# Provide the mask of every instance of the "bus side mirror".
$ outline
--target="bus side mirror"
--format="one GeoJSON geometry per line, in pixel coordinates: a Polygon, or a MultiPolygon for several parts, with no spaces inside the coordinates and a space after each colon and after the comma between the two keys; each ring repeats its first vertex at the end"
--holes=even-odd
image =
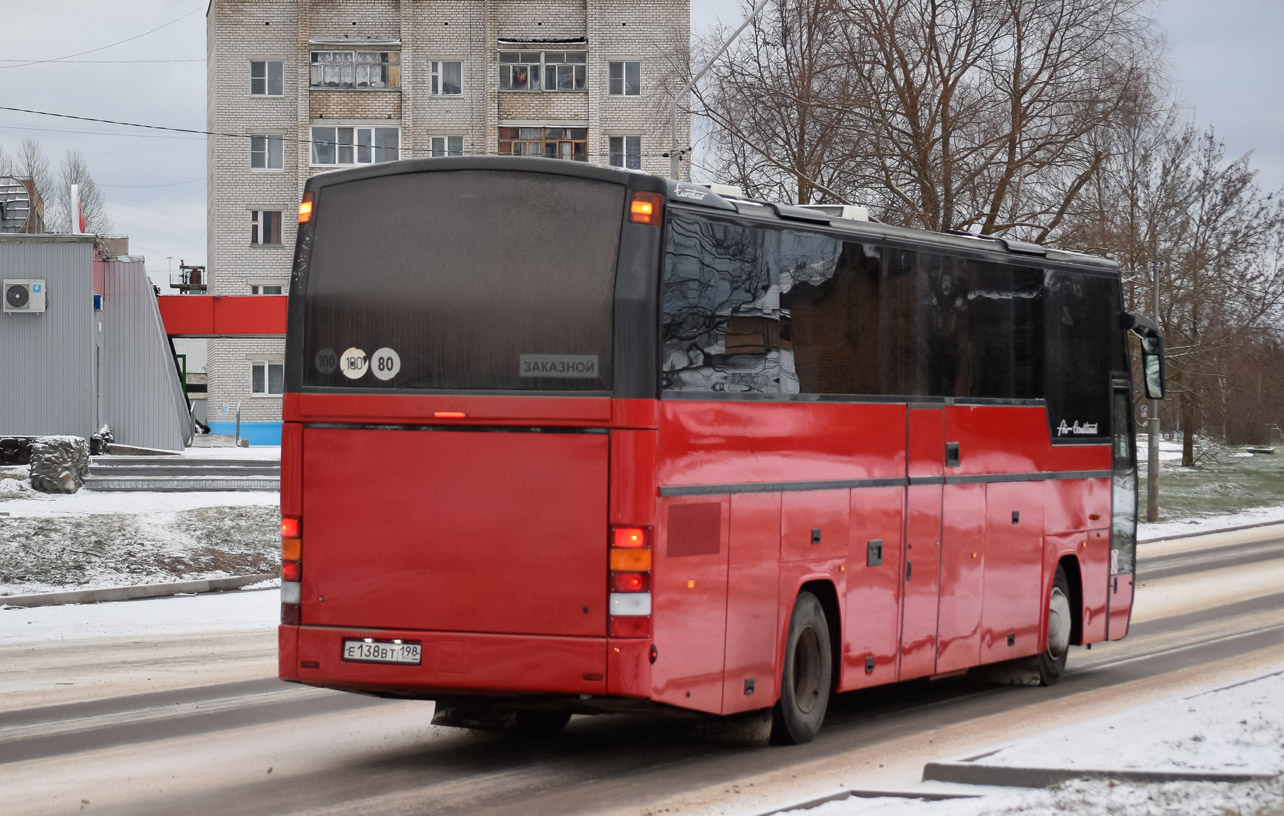
{"type": "Polygon", "coordinates": [[[1163,338],[1159,335],[1141,337],[1141,343],[1144,383],[1147,397],[1151,399],[1163,399],[1165,394],[1165,368],[1163,344],[1163,338]]]}
{"type": "Polygon", "coordinates": [[[1163,337],[1158,325],[1144,315],[1130,313],[1125,316],[1125,328],[1137,335],[1141,342],[1142,363],[1145,391],[1148,399],[1163,399],[1165,394],[1165,370],[1163,337]]]}

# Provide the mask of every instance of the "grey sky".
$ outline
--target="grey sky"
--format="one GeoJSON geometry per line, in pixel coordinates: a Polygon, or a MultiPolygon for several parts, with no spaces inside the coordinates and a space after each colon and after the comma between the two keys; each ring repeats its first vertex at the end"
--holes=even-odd
{"type": "MultiPolygon", "coordinates": [[[[192,129],[205,128],[205,0],[41,0],[35,3],[0,0],[0,26],[5,34],[0,60],[0,106],[192,129]],[[92,49],[141,34],[179,18],[176,22],[130,42],[63,62],[18,66],[16,59],[47,59],[92,49]],[[88,62],[84,60],[183,60],[157,63],[88,62]]],[[[1172,71],[1179,93],[1195,107],[1197,123],[1214,125],[1233,156],[1252,151],[1261,186],[1269,191],[1284,188],[1284,107],[1279,103],[1280,77],[1284,75],[1284,3],[1279,0],[1221,0],[1213,9],[1207,0],[1161,0],[1155,9],[1159,23],[1168,33],[1172,71]]],[[[154,131],[0,111],[0,143],[12,154],[26,135],[40,140],[54,172],[63,154],[73,146],[85,153],[95,180],[102,186],[116,231],[130,236],[132,252],[147,256],[149,270],[159,283],[181,259],[193,264],[205,262],[205,137],[154,131]]],[[[704,32],[719,18],[732,27],[743,14],[740,0],[692,0],[693,29],[704,32]]]]}

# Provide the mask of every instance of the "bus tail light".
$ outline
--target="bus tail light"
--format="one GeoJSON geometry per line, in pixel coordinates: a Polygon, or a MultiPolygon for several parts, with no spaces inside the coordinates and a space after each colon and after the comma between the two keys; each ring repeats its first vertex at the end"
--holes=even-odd
{"type": "Polygon", "coordinates": [[[649,573],[613,573],[611,577],[611,592],[644,592],[649,591],[649,573]]]}
{"type": "Polygon", "coordinates": [[[609,556],[609,633],[611,637],[649,637],[651,633],[651,620],[652,606],[651,583],[652,553],[647,529],[638,527],[616,527],[611,529],[609,556]]]}
{"type": "Polygon", "coordinates": [[[281,623],[285,625],[298,625],[301,621],[301,596],[302,556],[301,519],[294,517],[283,517],[281,523],[282,538],[281,553],[281,623]]]}
{"type": "Polygon", "coordinates": [[[659,226],[661,222],[664,198],[659,193],[635,192],[631,196],[629,218],[630,222],[635,223],[659,226]]]}

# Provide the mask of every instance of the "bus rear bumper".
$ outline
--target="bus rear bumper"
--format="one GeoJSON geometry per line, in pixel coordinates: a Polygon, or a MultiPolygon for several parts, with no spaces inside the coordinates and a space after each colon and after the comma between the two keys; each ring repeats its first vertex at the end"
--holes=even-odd
{"type": "Polygon", "coordinates": [[[556,694],[647,697],[650,690],[649,640],[620,640],[598,638],[322,627],[304,626],[279,627],[279,672],[281,679],[341,690],[430,699],[445,696],[474,694],[525,695],[556,694]],[[344,660],[344,641],[368,639],[378,642],[402,641],[422,645],[419,665],[405,665],[344,660]]]}

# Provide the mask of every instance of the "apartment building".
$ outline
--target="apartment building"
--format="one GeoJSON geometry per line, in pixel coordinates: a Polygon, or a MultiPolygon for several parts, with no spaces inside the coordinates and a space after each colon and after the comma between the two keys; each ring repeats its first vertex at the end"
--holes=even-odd
{"type": "MultiPolygon", "coordinates": [[[[686,75],[690,17],[689,0],[211,0],[207,14],[207,108],[209,137],[207,172],[209,293],[216,295],[277,295],[287,293],[295,230],[295,211],[306,179],[316,173],[366,163],[450,155],[531,155],[620,166],[662,174],[669,173],[670,101],[686,75]]],[[[208,365],[208,419],[213,431],[231,433],[239,409],[241,434],[256,444],[277,444],[280,432],[283,341],[262,339],[212,339],[208,365]]],[[[679,121],[679,143],[688,144],[689,121],[679,121]]]]}

